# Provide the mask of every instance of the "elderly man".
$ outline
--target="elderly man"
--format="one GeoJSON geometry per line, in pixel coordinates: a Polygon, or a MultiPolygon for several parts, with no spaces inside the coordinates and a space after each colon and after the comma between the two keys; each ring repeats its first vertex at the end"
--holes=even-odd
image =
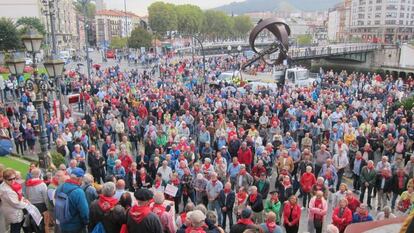
{"type": "Polygon", "coordinates": [[[166,183],[168,183],[169,182],[171,177],[172,171],[171,167],[168,166],[168,161],[164,160],[162,163],[162,165],[157,171],[157,175],[159,172],[162,176],[163,181],[166,183]]]}
{"type": "Polygon", "coordinates": [[[222,221],[221,208],[220,209],[219,196],[220,192],[223,188],[223,184],[217,179],[217,173],[213,172],[210,174],[211,180],[207,183],[206,190],[208,201],[208,209],[211,210],[216,210],[218,216],[218,220],[221,224],[222,221]]]}
{"type": "Polygon", "coordinates": [[[333,164],[336,170],[337,175],[338,179],[337,181],[336,190],[340,189],[339,188],[339,186],[342,182],[342,178],[346,168],[349,164],[349,162],[346,150],[345,150],[340,147],[339,148],[336,153],[333,157],[333,164]]]}
{"type": "MultiPolygon", "coordinates": [[[[46,203],[48,202],[47,187],[45,183],[40,179],[41,173],[40,169],[36,168],[35,168],[30,172],[32,178],[26,181],[26,196],[27,198],[39,211],[41,213],[45,216],[45,219],[48,219],[48,215],[46,203]]],[[[44,222],[42,222],[40,228],[44,228],[44,222]]]]}
{"type": "Polygon", "coordinates": [[[192,185],[195,191],[195,200],[196,204],[200,204],[202,203],[206,205],[208,203],[207,198],[206,192],[206,188],[208,180],[204,178],[203,174],[202,173],[198,173],[196,178],[193,180],[192,185]]]}
{"type": "Polygon", "coordinates": [[[116,190],[113,196],[115,198],[119,200],[121,197],[126,191],[125,187],[126,187],[125,181],[121,179],[120,179],[116,181],[116,190]]]}
{"type": "Polygon", "coordinates": [[[56,191],[56,196],[59,196],[61,192],[67,195],[71,204],[69,206],[69,210],[72,216],[72,218],[65,222],[61,217],[65,216],[65,209],[55,207],[55,211],[57,218],[57,220],[62,223],[58,224],[58,225],[62,233],[86,233],[86,227],[89,222],[89,206],[86,198],[85,193],[80,187],[81,182],[84,175],[84,171],[80,168],[74,168],[70,176],[70,179],[66,180],[64,184],[60,185],[56,191]]]}
{"type": "Polygon", "coordinates": [[[127,215],[127,226],[128,232],[153,233],[163,233],[162,225],[157,215],[151,211],[150,204],[150,200],[153,199],[153,194],[150,190],[146,189],[138,189],[134,194],[138,204],[131,207],[127,215]]]}
{"type": "Polygon", "coordinates": [[[105,230],[105,232],[120,232],[122,225],[126,223],[126,213],[125,208],[118,204],[118,198],[114,198],[115,190],[115,184],[111,182],[104,183],[101,191],[102,195],[90,205],[90,222],[88,227],[90,233],[99,224],[101,224],[105,230]]]}
{"type": "Polygon", "coordinates": [[[165,206],[164,203],[165,200],[164,193],[160,192],[156,192],[154,195],[154,203],[151,209],[153,213],[157,214],[160,220],[162,226],[164,230],[164,232],[172,233],[176,232],[173,216],[174,216],[174,213],[171,213],[172,210],[170,206],[165,206]]]}
{"type": "Polygon", "coordinates": [[[263,214],[262,213],[264,209],[263,200],[262,196],[258,191],[257,187],[256,186],[252,186],[251,188],[250,186],[250,194],[248,198],[247,199],[247,206],[250,207],[253,212],[253,220],[257,223],[261,223],[262,221],[263,214]]]}
{"type": "Polygon", "coordinates": [[[368,208],[372,209],[371,202],[371,195],[376,182],[377,173],[374,168],[374,162],[371,160],[369,160],[366,166],[362,168],[361,175],[360,173],[361,183],[361,187],[360,202],[363,203],[365,192],[367,189],[368,191],[368,198],[367,200],[368,208]]]}
{"type": "Polygon", "coordinates": [[[315,152],[315,175],[317,175],[319,174],[323,164],[324,164],[327,159],[331,158],[331,156],[330,152],[326,150],[326,145],[322,144],[319,150],[315,152]]]}
{"type": "Polygon", "coordinates": [[[246,142],[243,142],[237,153],[238,161],[246,166],[247,170],[250,170],[252,162],[253,162],[253,154],[250,148],[248,147],[246,142]]]}

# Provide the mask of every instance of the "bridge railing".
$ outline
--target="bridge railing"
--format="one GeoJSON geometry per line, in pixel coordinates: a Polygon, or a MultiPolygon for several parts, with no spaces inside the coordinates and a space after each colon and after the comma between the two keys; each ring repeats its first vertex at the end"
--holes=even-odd
{"type": "Polygon", "coordinates": [[[289,51],[290,57],[294,58],[317,57],[335,55],[363,52],[370,51],[377,49],[378,49],[379,45],[367,44],[363,44],[365,45],[350,45],[338,47],[313,47],[305,48],[293,49],[289,51]]]}

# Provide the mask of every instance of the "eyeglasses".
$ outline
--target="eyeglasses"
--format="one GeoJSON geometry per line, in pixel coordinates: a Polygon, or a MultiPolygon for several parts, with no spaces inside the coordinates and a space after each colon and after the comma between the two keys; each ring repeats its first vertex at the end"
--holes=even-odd
{"type": "Polygon", "coordinates": [[[5,180],[10,181],[16,180],[16,177],[13,177],[5,180]]]}

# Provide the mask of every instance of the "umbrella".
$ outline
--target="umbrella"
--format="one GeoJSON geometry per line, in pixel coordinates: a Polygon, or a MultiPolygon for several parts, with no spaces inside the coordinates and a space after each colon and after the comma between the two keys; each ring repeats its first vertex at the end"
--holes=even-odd
{"type": "Polygon", "coordinates": [[[13,144],[11,140],[7,139],[0,139],[0,156],[4,156],[10,154],[12,152],[13,148],[13,144]]]}

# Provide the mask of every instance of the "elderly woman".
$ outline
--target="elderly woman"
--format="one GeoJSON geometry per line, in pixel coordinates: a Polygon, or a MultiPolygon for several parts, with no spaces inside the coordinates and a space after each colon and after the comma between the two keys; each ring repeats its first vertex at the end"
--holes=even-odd
{"type": "Polygon", "coordinates": [[[346,206],[348,206],[348,202],[346,198],[344,198],[339,200],[338,206],[334,209],[332,216],[332,224],[336,226],[338,228],[340,233],[343,233],[348,225],[352,222],[352,211],[346,206]]]}
{"type": "Polygon", "coordinates": [[[90,222],[88,227],[90,232],[94,229],[97,224],[102,224],[106,232],[120,232],[121,226],[126,223],[126,212],[124,208],[118,203],[118,199],[113,197],[115,193],[116,187],[113,182],[104,183],[101,191],[102,193],[99,197],[99,199],[92,202],[90,206],[90,222]]]}
{"type": "Polygon", "coordinates": [[[283,209],[283,216],[284,226],[286,230],[286,233],[298,233],[300,221],[301,213],[301,207],[298,205],[297,200],[297,196],[293,195],[289,197],[289,201],[286,202],[283,209]]]}
{"type": "Polygon", "coordinates": [[[5,219],[6,225],[10,225],[10,233],[20,233],[23,223],[23,210],[27,205],[28,201],[23,197],[21,185],[16,182],[16,172],[12,169],[5,169],[3,172],[3,178],[4,182],[0,186],[0,193],[1,205],[0,209],[5,219]]]}
{"type": "Polygon", "coordinates": [[[318,233],[322,233],[322,228],[324,221],[324,219],[327,213],[328,208],[327,201],[324,199],[322,191],[317,191],[315,196],[310,200],[309,205],[309,214],[308,219],[309,217],[308,226],[308,231],[311,233],[315,232],[318,233]]]}

